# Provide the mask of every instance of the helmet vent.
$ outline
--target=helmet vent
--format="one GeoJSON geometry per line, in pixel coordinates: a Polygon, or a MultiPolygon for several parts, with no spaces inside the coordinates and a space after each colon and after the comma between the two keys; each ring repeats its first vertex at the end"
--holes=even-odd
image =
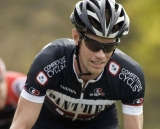
{"type": "Polygon", "coordinates": [[[119,7],[119,5],[115,3],[115,9],[116,13],[119,7]]]}
{"type": "Polygon", "coordinates": [[[88,16],[90,22],[92,26],[96,29],[101,32],[102,30],[101,26],[99,22],[100,21],[97,21],[94,17],[90,16],[88,16]]]}
{"type": "Polygon", "coordinates": [[[106,22],[107,28],[109,25],[110,17],[111,15],[109,9],[106,9],[105,12],[106,22]]]}

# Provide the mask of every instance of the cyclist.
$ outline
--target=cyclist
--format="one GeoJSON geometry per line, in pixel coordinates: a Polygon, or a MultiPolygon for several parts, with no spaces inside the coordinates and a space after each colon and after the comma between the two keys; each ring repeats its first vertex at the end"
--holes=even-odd
{"type": "Polygon", "coordinates": [[[10,127],[13,117],[16,107],[17,103],[20,93],[21,92],[26,80],[26,76],[23,74],[18,72],[12,71],[6,71],[6,67],[4,62],[0,57],[0,129],[8,129],[10,127]]]}
{"type": "Polygon", "coordinates": [[[129,31],[129,19],[123,7],[119,4],[112,0],[84,0],[77,3],[70,17],[71,21],[75,26],[75,27],[72,31],[73,40],[65,38],[55,40],[44,47],[38,54],[33,62],[29,71],[25,87],[22,92],[19,101],[18,107],[15,114],[12,125],[10,129],[15,129],[19,128],[24,129],[86,129],[118,129],[118,123],[117,110],[115,104],[120,99],[122,103],[122,110],[124,118],[124,129],[142,129],[143,121],[143,104],[145,85],[143,70],[139,64],[120,50],[116,48],[119,43],[121,38],[127,35],[129,31]]]}

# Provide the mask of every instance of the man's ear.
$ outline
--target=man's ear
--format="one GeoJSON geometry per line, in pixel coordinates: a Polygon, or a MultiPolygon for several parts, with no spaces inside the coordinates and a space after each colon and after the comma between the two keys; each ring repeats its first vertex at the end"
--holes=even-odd
{"type": "Polygon", "coordinates": [[[79,39],[79,35],[78,31],[74,28],[73,30],[72,28],[72,37],[76,45],[78,45],[79,39]]]}

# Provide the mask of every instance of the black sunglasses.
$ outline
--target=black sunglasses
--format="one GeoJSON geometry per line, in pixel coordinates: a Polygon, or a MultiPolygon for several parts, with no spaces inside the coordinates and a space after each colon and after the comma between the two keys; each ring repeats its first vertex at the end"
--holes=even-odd
{"type": "Polygon", "coordinates": [[[109,53],[113,51],[116,47],[120,41],[120,40],[118,37],[115,42],[109,43],[101,43],[88,37],[84,36],[84,34],[83,34],[79,32],[79,33],[82,39],[83,37],[84,41],[84,42],[88,49],[89,49],[94,52],[97,52],[102,49],[104,53],[109,53]]]}

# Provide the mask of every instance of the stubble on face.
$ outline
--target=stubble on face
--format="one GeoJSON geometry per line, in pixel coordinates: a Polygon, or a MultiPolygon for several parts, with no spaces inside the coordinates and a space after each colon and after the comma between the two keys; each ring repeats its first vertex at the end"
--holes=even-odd
{"type": "Polygon", "coordinates": [[[93,74],[91,75],[97,76],[101,73],[103,69],[106,65],[110,58],[112,54],[113,53],[106,54],[102,52],[104,51],[100,50],[99,52],[93,52],[86,47],[83,41],[81,41],[80,46],[79,53],[79,57],[81,65],[82,72],[88,73],[89,72],[93,74]]]}
{"type": "MultiPolygon", "coordinates": [[[[76,29],[73,29],[72,31],[72,35],[76,45],[79,45],[79,52],[78,57],[79,55],[80,66],[83,74],[84,73],[89,73],[89,71],[92,75],[87,76],[83,77],[89,79],[93,79],[97,77],[102,71],[103,69],[106,65],[110,58],[112,54],[112,53],[113,52],[109,53],[106,54],[102,52],[104,51],[100,50],[99,52],[94,52],[88,49],[85,44],[84,41],[84,39],[80,39],[80,35],[78,33],[76,29]]],[[[86,36],[93,39],[103,43],[110,42],[114,42],[115,39],[108,39],[97,36],[90,34],[86,34],[86,36]]],[[[75,62],[77,74],[78,73],[80,72],[77,66],[77,61],[75,62]]]]}

